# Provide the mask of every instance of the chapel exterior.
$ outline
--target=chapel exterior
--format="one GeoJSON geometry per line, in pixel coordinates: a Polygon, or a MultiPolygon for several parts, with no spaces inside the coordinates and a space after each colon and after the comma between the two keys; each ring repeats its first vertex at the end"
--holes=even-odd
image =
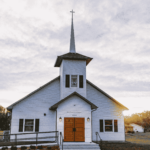
{"type": "Polygon", "coordinates": [[[29,133],[36,132],[53,131],[57,131],[62,132],[64,138],[64,142],[91,142],[96,140],[96,137],[95,133],[98,132],[101,137],[103,141],[125,141],[124,117],[122,112],[128,109],[88,80],[86,78],[86,69],[87,65],[91,62],[92,58],[84,55],[82,55],[76,52],[75,43],[73,21],[73,16],[72,14],[71,32],[70,45],[70,49],[69,53],[64,54],[57,57],[56,61],[54,66],[60,68],[60,72],[59,76],[49,82],[18,101],[6,108],[12,112],[11,125],[11,134],[18,133],[29,133]]]}

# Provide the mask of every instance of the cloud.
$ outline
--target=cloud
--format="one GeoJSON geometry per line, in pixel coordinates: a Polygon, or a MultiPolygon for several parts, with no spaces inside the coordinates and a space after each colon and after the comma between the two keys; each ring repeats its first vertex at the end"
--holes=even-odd
{"type": "Polygon", "coordinates": [[[54,1],[26,0],[6,0],[0,2],[0,52],[0,83],[1,81],[0,90],[1,95],[0,100],[1,101],[5,100],[5,106],[7,106],[11,103],[9,98],[13,98],[12,103],[59,75],[59,68],[53,68],[57,56],[70,52],[69,51],[71,16],[69,11],[73,9],[75,10],[74,19],[74,23],[76,47],[77,52],[94,58],[87,67],[87,78],[99,87],[114,97],[121,99],[129,97],[130,98],[149,97],[148,93],[150,82],[149,76],[150,72],[149,64],[150,62],[150,48],[149,44],[150,38],[149,30],[150,18],[149,16],[150,12],[150,1],[148,0],[143,1],[139,0],[116,0],[112,1],[108,0],[94,1],[87,0],[87,1],[68,1],[63,2],[59,0],[54,1]],[[10,97],[6,95],[12,95],[10,97]]]}

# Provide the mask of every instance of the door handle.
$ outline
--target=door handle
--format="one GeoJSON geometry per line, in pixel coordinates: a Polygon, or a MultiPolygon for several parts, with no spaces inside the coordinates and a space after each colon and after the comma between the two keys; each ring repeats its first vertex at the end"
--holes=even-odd
{"type": "Polygon", "coordinates": [[[76,128],[73,128],[74,133],[76,130],[76,128]]]}

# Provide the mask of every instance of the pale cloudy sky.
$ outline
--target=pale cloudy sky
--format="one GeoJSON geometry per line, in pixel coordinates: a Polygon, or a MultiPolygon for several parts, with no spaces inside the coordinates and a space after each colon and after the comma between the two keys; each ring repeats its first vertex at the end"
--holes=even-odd
{"type": "Polygon", "coordinates": [[[125,112],[125,114],[129,114],[139,112],[146,110],[150,110],[150,0],[81,0],[56,0],[52,1],[48,0],[0,0],[0,83],[0,105],[6,107],[48,82],[59,75],[59,68],[55,68],[54,64],[57,56],[69,52],[70,33],[71,23],[71,17],[70,10],[74,9],[74,23],[76,47],[76,52],[89,56],[93,58],[91,62],[87,67],[87,79],[89,80],[120,102],[131,110],[125,112]]]}

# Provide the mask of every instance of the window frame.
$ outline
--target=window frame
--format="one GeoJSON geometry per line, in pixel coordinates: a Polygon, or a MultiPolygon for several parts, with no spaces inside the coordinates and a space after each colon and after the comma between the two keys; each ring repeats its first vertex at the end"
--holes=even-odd
{"type": "Polygon", "coordinates": [[[118,121],[120,120],[116,119],[99,119],[99,133],[100,131],[100,126],[101,128],[100,124],[100,120],[103,120],[103,132],[100,133],[106,133],[104,132],[109,133],[118,133],[119,128],[118,125],[118,121]],[[112,131],[105,131],[105,120],[112,120],[112,131]],[[115,131],[115,126],[114,121],[117,120],[117,131],[115,131]]]}
{"type": "Polygon", "coordinates": [[[24,132],[35,132],[35,119],[24,119],[24,132]],[[25,128],[27,126],[32,126],[30,125],[26,125],[26,120],[33,120],[33,123],[32,127],[33,125],[33,130],[31,131],[26,131],[25,128]]]}
{"type": "Polygon", "coordinates": [[[77,88],[78,86],[78,75],[77,74],[75,75],[76,74],[73,75],[72,73],[71,78],[71,86],[69,87],[73,88],[77,88]],[[72,76],[76,76],[76,83],[77,85],[76,86],[72,86],[72,76]]]}
{"type": "Polygon", "coordinates": [[[104,131],[107,132],[113,132],[114,131],[113,127],[114,129],[113,120],[113,119],[105,119],[104,122],[104,131]],[[105,122],[107,120],[108,121],[112,121],[112,125],[106,125],[105,122]],[[112,127],[112,131],[106,131],[105,127],[112,127]]]}
{"type": "Polygon", "coordinates": [[[83,89],[84,88],[84,75],[82,74],[80,74],[76,73],[78,74],[65,74],[65,86],[64,84],[65,88],[78,88],[83,89]],[[72,76],[75,75],[77,76],[77,83],[76,81],[77,85],[76,87],[72,87],[72,76]],[[69,87],[66,87],[66,76],[68,75],[69,77],[69,87]],[[80,87],[80,76],[82,76],[83,78],[83,87],[80,87]]]}

